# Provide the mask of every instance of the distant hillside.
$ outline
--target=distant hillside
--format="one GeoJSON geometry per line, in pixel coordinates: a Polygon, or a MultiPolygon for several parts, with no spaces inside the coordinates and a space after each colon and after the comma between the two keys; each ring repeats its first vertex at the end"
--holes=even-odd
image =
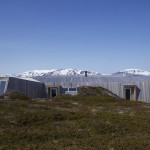
{"type": "MultiPolygon", "coordinates": [[[[23,77],[30,77],[41,76],[45,75],[56,76],[83,76],[85,75],[85,71],[84,70],[70,69],[55,69],[51,70],[36,70],[24,72],[20,74],[19,74],[16,76],[23,77]]],[[[87,71],[87,72],[89,76],[94,75],[101,75],[100,73],[89,71],[87,71]]]]}
{"type": "Polygon", "coordinates": [[[127,70],[118,71],[120,72],[113,73],[113,75],[124,76],[128,76],[139,75],[146,76],[150,76],[150,72],[139,69],[125,69],[127,70]]]}
{"type": "MultiPolygon", "coordinates": [[[[26,77],[29,78],[40,76],[46,76],[44,75],[55,76],[84,76],[86,70],[81,70],[75,69],[69,68],[71,69],[58,69],[42,70],[34,70],[23,72],[24,73],[14,74],[0,75],[1,76],[5,76],[7,77],[14,76],[26,78],[26,77]]],[[[150,72],[139,69],[124,69],[126,70],[119,71],[115,73],[109,74],[105,74],[97,72],[89,71],[87,71],[87,75],[90,76],[103,76],[101,75],[106,76],[110,75],[117,76],[133,76],[135,75],[150,76],[150,72]]]]}

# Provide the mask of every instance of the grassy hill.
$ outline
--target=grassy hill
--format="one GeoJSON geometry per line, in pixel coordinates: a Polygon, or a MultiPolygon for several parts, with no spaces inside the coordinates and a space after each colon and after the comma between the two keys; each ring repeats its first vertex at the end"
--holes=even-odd
{"type": "Polygon", "coordinates": [[[124,150],[128,149],[133,150],[150,150],[150,104],[135,102],[131,102],[120,99],[114,95],[111,95],[108,91],[101,88],[93,88],[89,87],[86,91],[85,88],[80,89],[81,94],[77,96],[68,96],[70,95],[62,96],[60,95],[50,100],[21,100],[10,98],[6,100],[1,98],[0,103],[0,149],[6,150],[10,149],[19,150],[28,149],[35,150],[33,149],[44,150],[48,149],[53,150],[99,150],[103,149],[114,150],[124,150]],[[97,91],[94,95],[92,91],[97,91]]]}

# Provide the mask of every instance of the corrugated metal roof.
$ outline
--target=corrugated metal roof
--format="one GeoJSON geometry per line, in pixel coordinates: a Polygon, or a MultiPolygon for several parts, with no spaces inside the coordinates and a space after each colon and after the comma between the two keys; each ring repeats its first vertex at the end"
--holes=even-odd
{"type": "Polygon", "coordinates": [[[79,76],[48,76],[34,77],[34,79],[39,80],[37,81],[44,82],[45,84],[52,83],[92,83],[109,82],[150,82],[150,76],[110,76],[106,75],[108,76],[91,76],[87,77],[79,76]]]}

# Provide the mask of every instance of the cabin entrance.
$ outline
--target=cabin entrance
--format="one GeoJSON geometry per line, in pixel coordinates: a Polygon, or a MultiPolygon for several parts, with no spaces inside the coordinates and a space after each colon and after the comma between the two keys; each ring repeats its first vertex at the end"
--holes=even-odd
{"type": "Polygon", "coordinates": [[[131,89],[127,88],[125,90],[125,98],[126,100],[130,100],[131,93],[131,89]]]}
{"type": "Polygon", "coordinates": [[[124,98],[127,100],[136,101],[136,86],[134,85],[125,85],[124,88],[124,98]]]}
{"type": "Polygon", "coordinates": [[[53,98],[53,97],[57,96],[58,92],[58,88],[56,87],[49,87],[48,90],[48,94],[49,98],[53,98]]]}

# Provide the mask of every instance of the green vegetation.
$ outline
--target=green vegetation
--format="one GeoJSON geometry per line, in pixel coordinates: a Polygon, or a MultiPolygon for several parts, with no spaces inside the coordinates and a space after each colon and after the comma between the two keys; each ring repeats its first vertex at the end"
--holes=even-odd
{"type": "Polygon", "coordinates": [[[13,99],[24,100],[28,100],[31,98],[29,98],[25,95],[24,94],[17,91],[9,91],[7,92],[1,96],[0,95],[0,99],[13,99]]]}
{"type": "Polygon", "coordinates": [[[111,94],[105,94],[101,88],[102,94],[70,96],[69,95],[63,96],[60,95],[51,100],[22,100],[16,99],[0,100],[0,149],[3,150],[13,149],[15,150],[32,149],[44,150],[48,149],[53,150],[99,150],[103,149],[114,150],[150,150],[150,127],[149,129],[150,122],[150,104],[135,102],[131,102],[127,101],[117,98],[109,96],[111,94]]]}

